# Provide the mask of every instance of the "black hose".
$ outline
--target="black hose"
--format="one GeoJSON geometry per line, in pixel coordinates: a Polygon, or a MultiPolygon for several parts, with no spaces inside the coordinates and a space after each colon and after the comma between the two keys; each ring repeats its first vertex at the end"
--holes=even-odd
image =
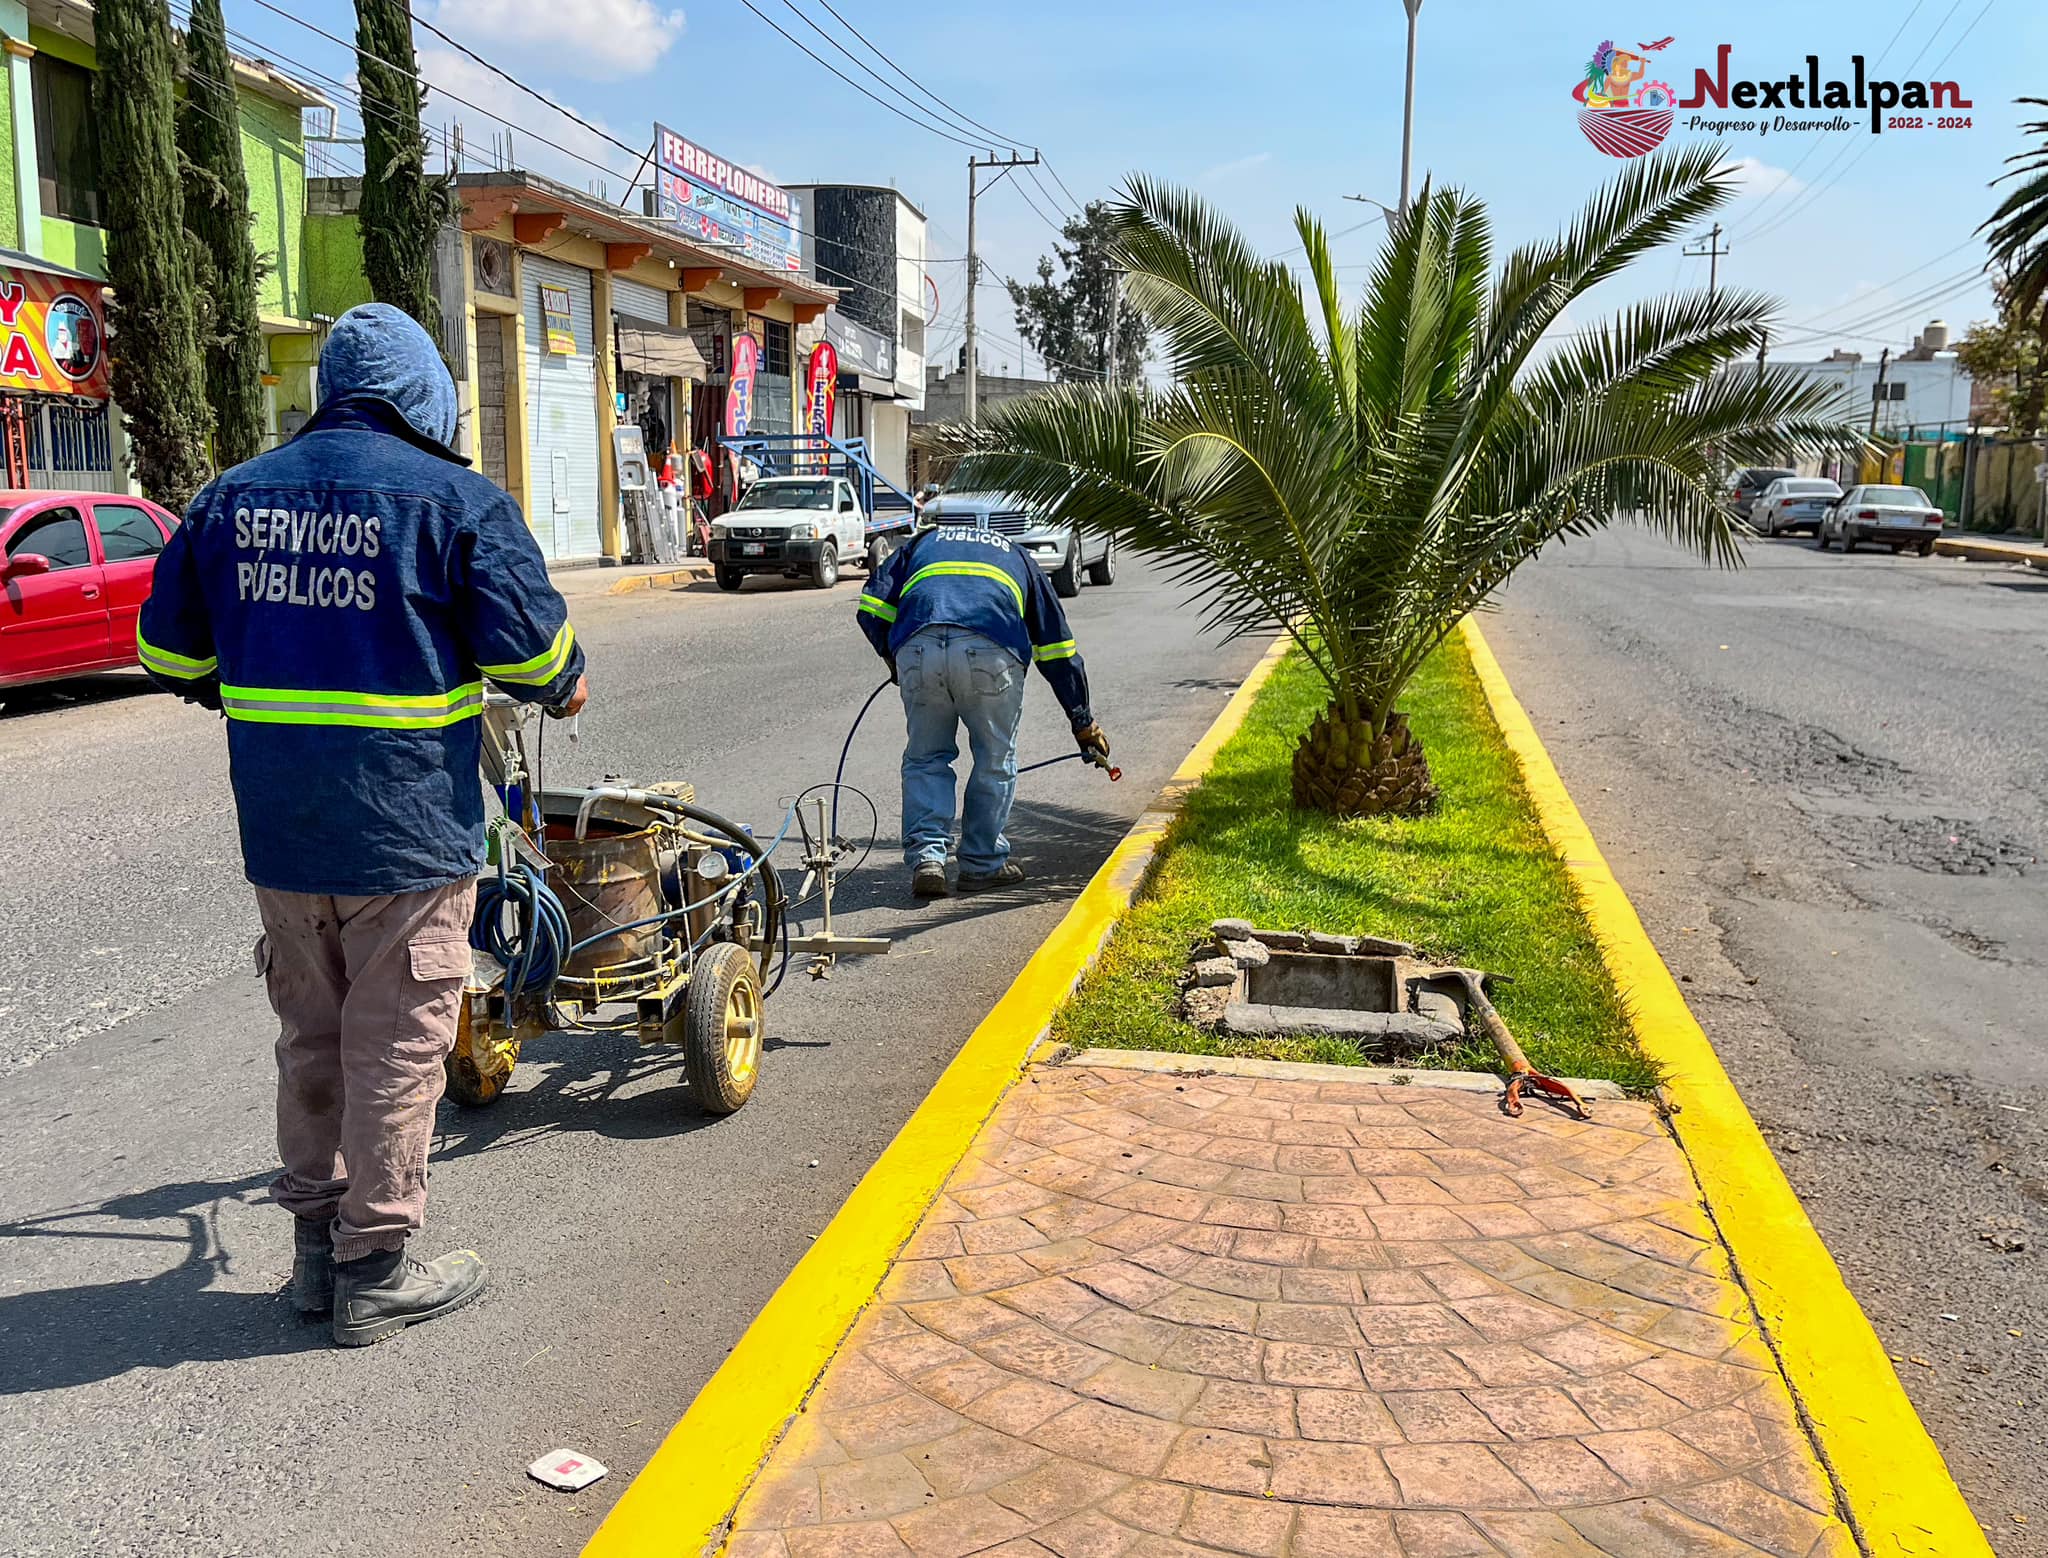
{"type": "Polygon", "coordinates": [[[839,787],[842,783],[851,747],[861,725],[872,706],[889,686],[894,685],[895,679],[893,675],[877,686],[865,701],[850,728],[835,773],[833,801],[830,824],[830,834],[836,839],[838,832],[838,817],[839,787]]]}

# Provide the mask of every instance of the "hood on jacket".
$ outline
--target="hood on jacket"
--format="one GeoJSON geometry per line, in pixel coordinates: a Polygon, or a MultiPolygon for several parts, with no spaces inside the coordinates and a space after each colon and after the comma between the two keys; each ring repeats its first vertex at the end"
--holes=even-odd
{"type": "Polygon", "coordinates": [[[319,392],[323,404],[337,404],[345,400],[375,400],[393,409],[414,432],[439,447],[453,451],[460,417],[454,383],[431,337],[415,320],[390,304],[372,303],[350,308],[332,327],[319,358],[319,392]]]}

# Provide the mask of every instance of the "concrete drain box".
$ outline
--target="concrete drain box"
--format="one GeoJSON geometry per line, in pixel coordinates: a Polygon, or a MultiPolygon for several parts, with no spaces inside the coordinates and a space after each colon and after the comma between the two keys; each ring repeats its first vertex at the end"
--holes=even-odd
{"type": "Polygon", "coordinates": [[[1240,1037],[1323,1036],[1351,1039],[1366,1053],[1410,1054],[1463,1039],[1464,1015],[1460,999],[1428,984],[1438,970],[1420,959],[1414,946],[1382,939],[1260,930],[1243,921],[1223,920],[1212,926],[1213,942],[1200,946],[1183,988],[1183,1010],[1191,1023],[1240,1037]]]}

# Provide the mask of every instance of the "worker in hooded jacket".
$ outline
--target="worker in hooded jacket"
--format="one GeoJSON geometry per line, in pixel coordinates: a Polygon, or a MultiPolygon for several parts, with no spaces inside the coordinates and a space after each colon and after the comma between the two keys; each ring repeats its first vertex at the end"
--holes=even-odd
{"type": "Polygon", "coordinates": [[[1017,747],[1028,667],[1035,663],[1062,705],[1083,754],[1106,765],[1110,743],[1093,716],[1085,667],[1056,594],[1037,563],[1001,534],[979,528],[970,514],[949,521],[940,502],[921,510],[922,530],[872,575],[858,603],[857,621],[901,688],[908,738],[902,762],[902,838],[914,896],[933,899],[948,894],[946,866],[954,821],[959,730],[964,726],[973,760],[962,806],[956,886],[965,894],[1022,882],[1005,830],[1017,778],[1017,747]]]}
{"type": "Polygon", "coordinates": [[[141,663],[163,687],[224,715],[244,860],[264,928],[255,957],[279,1020],[277,1122],[282,1169],[272,1194],[295,1218],[294,1300],[304,1314],[331,1313],[335,1341],[360,1346],[461,1306],[481,1291],[486,1268],[467,1250],[422,1262],[406,1248],[424,1218],[428,1149],[470,959],[468,934],[485,846],[479,723],[487,683],[563,716],[585,701],[584,656],[517,503],[456,455],[457,393],[429,335],[399,310],[376,303],[351,310],[336,323],[318,360],[322,406],[293,440],[223,474],[200,493],[159,558],[137,633],[141,663]]]}

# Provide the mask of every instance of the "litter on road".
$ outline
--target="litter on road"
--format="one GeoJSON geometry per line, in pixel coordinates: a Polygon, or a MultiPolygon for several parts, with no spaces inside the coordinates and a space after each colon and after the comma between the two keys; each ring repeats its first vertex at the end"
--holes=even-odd
{"type": "Polygon", "coordinates": [[[607,1475],[608,1468],[594,1459],[568,1448],[561,1448],[550,1452],[531,1463],[528,1468],[529,1475],[546,1485],[565,1491],[576,1492],[588,1487],[607,1475]]]}

